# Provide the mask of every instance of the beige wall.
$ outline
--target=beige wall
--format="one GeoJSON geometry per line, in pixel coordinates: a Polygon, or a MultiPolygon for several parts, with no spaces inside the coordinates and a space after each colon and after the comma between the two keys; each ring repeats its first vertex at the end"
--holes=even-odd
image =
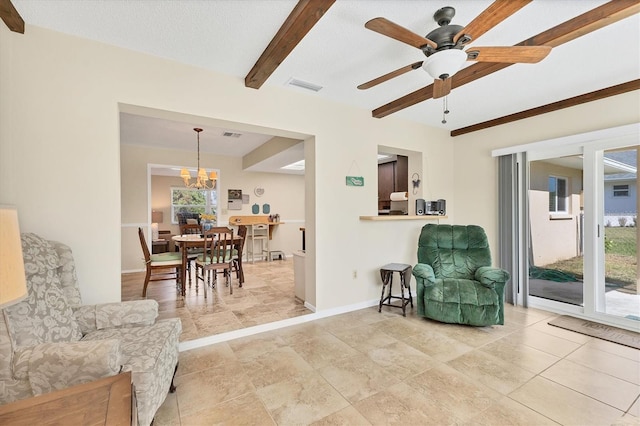
{"type": "Polygon", "coordinates": [[[308,164],[305,179],[305,219],[308,248],[306,281],[316,284],[315,305],[320,310],[379,299],[379,267],[389,261],[414,263],[419,222],[387,224],[361,222],[359,216],[377,214],[377,145],[383,145],[423,152],[423,162],[431,165],[424,185],[447,199],[453,199],[453,172],[446,161],[454,151],[446,132],[391,117],[381,120],[371,118],[370,111],[325,101],[318,97],[267,85],[258,90],[244,88],[243,78],[235,78],[27,25],[24,36],[0,28],[0,150],[0,201],[18,206],[22,229],[66,242],[74,250],[84,302],[120,300],[121,242],[121,224],[148,222],[147,199],[136,194],[146,194],[146,169],[136,169],[131,176],[131,193],[121,193],[120,169],[129,167],[136,158],[120,158],[118,113],[128,104],[264,127],[277,136],[294,137],[286,133],[311,135],[305,145],[308,164]],[[365,179],[366,187],[347,187],[344,179],[355,161],[365,179]],[[121,204],[134,207],[122,211],[121,204]],[[27,167],[38,173],[24,173],[27,167]]]}
{"type": "MultiPolygon", "coordinates": [[[[278,213],[284,223],[275,229],[270,246],[272,250],[282,250],[288,255],[301,248],[301,237],[299,228],[305,225],[304,197],[304,176],[288,174],[246,172],[241,169],[242,159],[201,153],[201,166],[208,168],[215,168],[219,170],[218,188],[218,224],[227,225],[229,216],[236,215],[252,215],[251,207],[255,202],[262,206],[265,202],[270,204],[272,214],[278,213]],[[227,210],[228,189],[240,189],[250,197],[250,203],[242,205],[242,210],[227,210]],[[256,197],[253,190],[256,186],[260,186],[266,190],[262,197],[256,197]]],[[[164,223],[159,225],[159,230],[169,230],[176,234],[179,230],[178,225],[171,225],[170,200],[170,186],[184,186],[182,179],[177,177],[152,176],[150,200],[147,196],[146,174],[149,164],[173,166],[178,167],[193,164],[195,152],[152,148],[132,145],[122,145],[121,150],[122,238],[122,271],[141,270],[141,249],[137,234],[138,225],[149,226],[151,209],[147,208],[149,201],[152,209],[162,211],[164,215],[164,223]],[[140,170],[144,170],[145,176],[140,184],[133,184],[134,179],[140,176],[140,170]]]]}
{"type": "MultiPolygon", "coordinates": [[[[420,221],[381,223],[359,221],[359,216],[377,214],[377,146],[381,145],[422,152],[424,170],[422,196],[446,198],[450,223],[477,223],[486,227],[494,248],[496,239],[496,160],[490,157],[491,149],[639,121],[637,92],[451,139],[446,132],[391,117],[373,119],[370,110],[354,108],[267,84],[259,90],[244,88],[243,78],[235,78],[27,25],[24,36],[0,27],[0,202],[17,205],[22,229],[68,243],[75,253],[83,298],[86,303],[120,300],[121,224],[146,221],[146,200],[122,194],[122,204],[135,203],[135,214],[121,213],[120,158],[118,112],[124,103],[311,135],[304,147],[308,163],[305,182],[305,219],[308,232],[307,281],[316,283],[315,306],[320,310],[379,299],[379,267],[389,262],[415,263],[420,221]],[[365,179],[365,187],[346,187],[344,179],[355,161],[365,179]]],[[[131,185],[146,185],[145,171],[140,170],[131,185]]]]}

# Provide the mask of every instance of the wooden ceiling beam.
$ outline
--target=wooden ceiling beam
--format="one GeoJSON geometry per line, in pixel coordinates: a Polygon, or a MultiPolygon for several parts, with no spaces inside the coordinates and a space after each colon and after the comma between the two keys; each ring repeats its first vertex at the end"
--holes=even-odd
{"type": "MultiPolygon", "coordinates": [[[[545,45],[555,47],[633,15],[640,13],[640,0],[613,0],[519,43],[515,46],[536,46],[545,45]]],[[[433,83],[373,110],[371,115],[375,118],[381,118],[429,99],[433,97],[433,83]]],[[[452,77],[452,89],[459,87],[512,65],[507,63],[477,63],[461,70],[452,77]]]]}
{"type": "Polygon", "coordinates": [[[20,33],[24,35],[24,21],[10,0],[0,0],[0,17],[11,31],[20,33]]]}
{"type": "Polygon", "coordinates": [[[297,45],[333,4],[336,0],[299,0],[295,7],[245,78],[245,86],[252,88],[259,89],[268,78],[286,58],[293,50],[297,45]]]}
{"type": "Polygon", "coordinates": [[[636,79],[628,82],[602,89],[559,101],[494,119],[451,131],[451,136],[453,137],[485,129],[504,124],[536,116],[590,102],[640,89],[640,79],[636,79]]]}

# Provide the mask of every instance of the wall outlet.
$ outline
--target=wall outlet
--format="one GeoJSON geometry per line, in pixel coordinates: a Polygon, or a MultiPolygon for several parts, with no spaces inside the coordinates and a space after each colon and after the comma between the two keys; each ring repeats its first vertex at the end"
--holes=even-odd
{"type": "Polygon", "coordinates": [[[355,279],[357,278],[357,270],[353,270],[352,276],[354,280],[355,279]]]}

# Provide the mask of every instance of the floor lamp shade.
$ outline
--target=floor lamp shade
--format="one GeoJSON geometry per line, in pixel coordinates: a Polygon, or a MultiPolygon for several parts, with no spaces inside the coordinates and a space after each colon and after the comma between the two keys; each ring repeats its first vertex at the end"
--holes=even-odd
{"type": "Polygon", "coordinates": [[[19,302],[27,296],[27,292],[25,272],[17,211],[14,207],[0,205],[0,308],[4,308],[19,302]]]}

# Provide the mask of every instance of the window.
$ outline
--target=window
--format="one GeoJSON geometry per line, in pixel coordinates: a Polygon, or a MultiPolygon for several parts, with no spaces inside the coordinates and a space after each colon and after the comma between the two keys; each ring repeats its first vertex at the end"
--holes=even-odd
{"type": "Polygon", "coordinates": [[[177,213],[187,212],[203,214],[211,214],[216,215],[217,207],[217,190],[201,190],[185,188],[171,188],[171,206],[172,224],[178,224],[177,213]]]}
{"type": "Polygon", "coordinates": [[[616,197],[628,197],[629,195],[629,185],[614,185],[613,188],[613,196],[616,197]]]}
{"type": "Polygon", "coordinates": [[[568,204],[567,200],[568,196],[567,191],[568,186],[566,178],[550,176],[549,179],[549,213],[568,213],[568,204]]]}

